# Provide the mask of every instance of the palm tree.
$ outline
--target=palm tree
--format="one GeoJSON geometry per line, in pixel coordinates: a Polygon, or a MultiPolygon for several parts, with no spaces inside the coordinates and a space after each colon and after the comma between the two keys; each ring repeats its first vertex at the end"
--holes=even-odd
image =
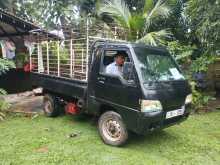
{"type": "Polygon", "coordinates": [[[128,7],[124,0],[105,0],[100,6],[99,10],[98,11],[98,15],[101,16],[106,15],[111,17],[116,24],[124,29],[127,33],[127,39],[131,41],[141,42],[152,45],[157,45],[163,41],[166,37],[170,36],[171,33],[166,29],[162,29],[158,31],[152,31],[154,25],[155,26],[156,21],[160,19],[166,19],[170,15],[171,11],[170,7],[166,4],[164,0],[157,0],[156,4],[154,0],[145,0],[145,4],[143,8],[141,11],[131,12],[128,7]]]}

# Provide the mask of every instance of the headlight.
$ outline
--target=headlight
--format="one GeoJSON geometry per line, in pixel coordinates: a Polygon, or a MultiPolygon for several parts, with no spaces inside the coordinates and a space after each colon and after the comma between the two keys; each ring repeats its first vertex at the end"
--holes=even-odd
{"type": "Polygon", "coordinates": [[[192,94],[191,94],[187,95],[187,96],[185,100],[185,104],[190,104],[192,101],[192,94]]]}
{"type": "Polygon", "coordinates": [[[162,111],[162,106],[159,100],[141,100],[141,112],[155,112],[162,111]]]}

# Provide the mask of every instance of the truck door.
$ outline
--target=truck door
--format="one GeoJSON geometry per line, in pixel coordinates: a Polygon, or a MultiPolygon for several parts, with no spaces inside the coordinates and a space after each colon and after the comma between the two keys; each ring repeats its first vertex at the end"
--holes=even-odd
{"type": "Polygon", "coordinates": [[[138,109],[139,104],[140,92],[140,91],[137,84],[138,84],[136,76],[135,71],[134,69],[131,69],[131,75],[134,75],[128,80],[125,79],[121,76],[106,73],[106,67],[112,63],[114,62],[114,56],[118,51],[123,52],[124,52],[125,56],[125,62],[130,63],[132,63],[131,56],[129,49],[123,48],[116,48],[118,49],[110,48],[111,49],[107,48],[103,49],[102,54],[100,58],[100,62],[98,71],[94,85],[94,97],[98,100],[105,103],[113,105],[117,107],[127,107],[127,109],[131,108],[134,109],[138,109]]]}

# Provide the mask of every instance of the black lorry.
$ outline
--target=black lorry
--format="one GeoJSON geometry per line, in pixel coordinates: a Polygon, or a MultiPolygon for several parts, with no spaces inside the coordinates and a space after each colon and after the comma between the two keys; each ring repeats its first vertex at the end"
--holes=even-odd
{"type": "Polygon", "coordinates": [[[191,89],[175,61],[166,49],[137,44],[112,42],[108,41],[96,41],[91,48],[88,65],[88,81],[82,81],[74,79],[70,79],[54,76],[38,73],[31,73],[32,77],[32,85],[35,87],[42,87],[44,95],[44,110],[47,116],[53,117],[59,114],[59,108],[60,100],[76,103],[81,113],[85,113],[94,115],[98,117],[98,129],[102,139],[107,144],[118,146],[124,144],[128,138],[129,131],[139,134],[145,134],[153,131],[157,129],[161,129],[184,121],[190,115],[189,108],[192,100],[191,89]],[[119,51],[124,53],[126,58],[123,68],[123,76],[118,76],[105,73],[105,67],[114,61],[114,54],[119,51]]]}

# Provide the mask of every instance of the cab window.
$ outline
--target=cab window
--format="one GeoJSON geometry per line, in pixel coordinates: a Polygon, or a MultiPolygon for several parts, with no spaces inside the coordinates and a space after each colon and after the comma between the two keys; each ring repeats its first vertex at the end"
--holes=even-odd
{"type": "MultiPolygon", "coordinates": [[[[118,76],[127,81],[128,80],[133,80],[134,83],[134,76],[133,65],[129,65],[127,64],[132,64],[127,51],[123,50],[116,50],[110,49],[112,50],[107,49],[109,50],[104,50],[101,61],[100,72],[102,74],[108,75],[111,76],[118,76]],[[119,61],[117,61],[118,56],[122,56],[123,56],[124,60],[119,59],[119,61]],[[128,68],[126,67],[125,69],[125,66],[129,66],[128,68]]],[[[118,57],[120,58],[122,57],[118,57]]]]}
{"type": "Polygon", "coordinates": [[[122,54],[124,57],[124,62],[130,62],[130,60],[126,51],[112,50],[105,50],[103,54],[101,62],[100,73],[109,74],[107,73],[106,73],[106,69],[110,64],[114,63],[116,59],[116,55],[118,54],[122,54]]]}

